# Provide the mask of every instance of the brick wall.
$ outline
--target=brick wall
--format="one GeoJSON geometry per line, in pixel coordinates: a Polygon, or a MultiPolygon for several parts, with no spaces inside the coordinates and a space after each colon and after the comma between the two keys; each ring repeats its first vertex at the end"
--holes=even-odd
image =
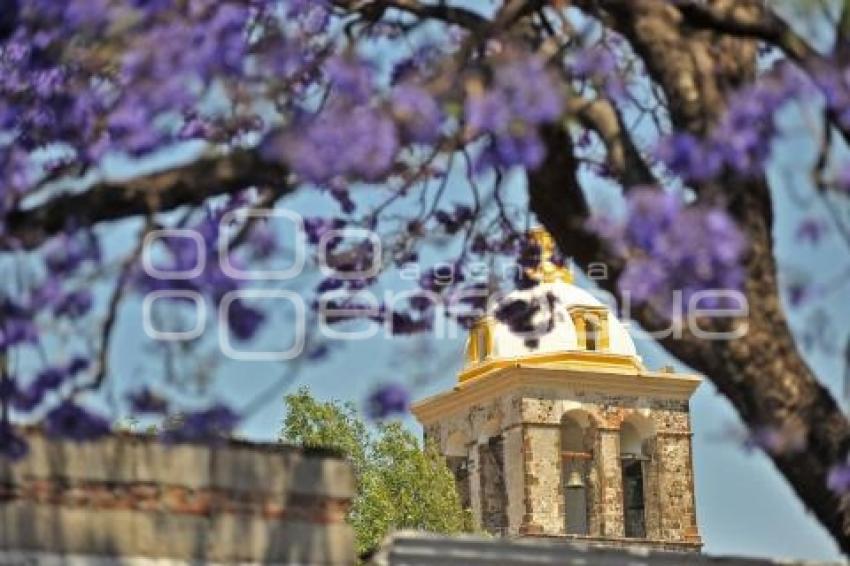
{"type": "Polygon", "coordinates": [[[354,562],[353,531],[343,520],[354,491],[354,478],[348,462],[340,458],[282,445],[261,445],[233,442],[220,446],[166,446],[147,436],[118,435],[93,443],[79,444],[47,440],[36,431],[29,431],[30,454],[17,464],[0,460],[0,549],[5,551],[34,552],[63,555],[141,557],[183,561],[350,564],[354,562]]]}

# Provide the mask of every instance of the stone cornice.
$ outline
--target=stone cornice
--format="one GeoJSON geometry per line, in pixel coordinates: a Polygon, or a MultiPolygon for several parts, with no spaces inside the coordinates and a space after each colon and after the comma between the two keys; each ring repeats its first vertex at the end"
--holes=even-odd
{"type": "Polygon", "coordinates": [[[428,425],[448,415],[465,410],[473,405],[526,388],[568,389],[607,394],[645,396],[656,398],[688,400],[702,381],[700,377],[694,375],[650,372],[628,372],[616,373],[552,367],[527,367],[517,361],[513,366],[497,368],[485,375],[459,383],[453,390],[421,400],[412,406],[412,411],[421,423],[428,425]]]}

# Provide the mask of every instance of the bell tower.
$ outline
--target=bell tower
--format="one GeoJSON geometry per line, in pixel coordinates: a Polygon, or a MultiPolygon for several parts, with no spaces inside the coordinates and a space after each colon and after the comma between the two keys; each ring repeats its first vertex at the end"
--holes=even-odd
{"type": "Polygon", "coordinates": [[[696,553],[702,548],[696,521],[689,410],[689,399],[702,380],[696,376],[646,370],[627,331],[611,310],[588,292],[572,284],[571,273],[550,261],[554,244],[544,231],[532,233],[542,252],[538,266],[526,273],[540,282],[534,288],[510,292],[471,328],[465,362],[453,389],[414,404],[413,412],[424,427],[427,441],[435,442],[455,475],[459,494],[480,528],[496,535],[530,537],[566,537],[606,546],[642,546],[696,553]],[[516,333],[494,316],[500,305],[513,301],[535,302],[553,298],[551,309],[539,309],[531,324],[546,329],[530,338],[516,333]]]}

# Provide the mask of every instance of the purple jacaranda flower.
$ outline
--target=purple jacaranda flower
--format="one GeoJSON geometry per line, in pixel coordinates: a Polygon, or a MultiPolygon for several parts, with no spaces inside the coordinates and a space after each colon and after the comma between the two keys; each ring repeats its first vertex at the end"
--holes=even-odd
{"type": "Polygon", "coordinates": [[[616,100],[622,99],[626,92],[626,83],[624,79],[624,73],[619,70],[617,64],[617,55],[612,49],[597,45],[577,51],[568,68],[575,79],[592,81],[600,86],[609,98],[616,100]]]}
{"type": "Polygon", "coordinates": [[[75,28],[89,28],[85,31],[95,31],[91,28],[96,28],[104,25],[109,22],[110,11],[109,4],[109,0],[68,0],[65,7],[64,16],[66,25],[75,28]]]}
{"type": "Polygon", "coordinates": [[[429,310],[435,306],[433,297],[423,291],[412,295],[408,298],[408,303],[413,310],[417,312],[422,313],[429,310]]]}
{"type": "Polygon", "coordinates": [[[28,446],[23,437],[18,434],[13,426],[8,422],[3,419],[0,423],[0,457],[14,461],[23,458],[28,452],[28,446]]]}
{"type": "Polygon", "coordinates": [[[178,139],[182,140],[199,139],[211,139],[215,137],[216,129],[214,125],[209,121],[199,116],[192,116],[186,118],[178,133],[178,139]]]}
{"type": "Polygon", "coordinates": [[[246,242],[251,251],[253,259],[266,259],[272,256],[279,248],[277,238],[274,231],[267,222],[257,223],[251,228],[246,242]]]}
{"type": "Polygon", "coordinates": [[[159,395],[147,387],[128,395],[128,399],[130,403],[131,409],[134,414],[158,414],[163,415],[167,413],[168,409],[168,401],[163,397],[159,395]]]}
{"type": "Polygon", "coordinates": [[[436,62],[444,53],[444,46],[431,43],[427,43],[416,48],[412,55],[403,58],[397,61],[394,65],[391,74],[391,83],[395,85],[400,84],[407,80],[420,74],[420,72],[436,62]]]}
{"type": "Polygon", "coordinates": [[[349,190],[345,187],[335,187],[329,191],[330,196],[338,203],[344,214],[352,214],[356,208],[356,204],[352,198],[349,190]]]}
{"type": "Polygon", "coordinates": [[[573,75],[577,78],[587,79],[590,78],[606,78],[615,72],[617,68],[617,60],[613,52],[609,49],[599,46],[593,46],[577,51],[572,62],[569,67],[573,75]]]}
{"type": "Polygon", "coordinates": [[[206,23],[204,32],[195,31],[196,43],[199,36],[204,38],[203,46],[201,50],[207,73],[223,70],[234,73],[239,71],[247,55],[249,42],[247,30],[247,25],[250,19],[251,11],[250,6],[227,3],[218,3],[211,18],[206,23]]]}
{"type": "Polygon", "coordinates": [[[58,388],[63,382],[68,375],[66,368],[52,367],[48,367],[38,373],[35,379],[35,383],[44,390],[52,390],[58,388]]]}
{"type": "Polygon", "coordinates": [[[540,303],[535,301],[515,299],[501,303],[495,313],[496,319],[508,326],[512,333],[530,333],[535,329],[534,318],[540,310],[540,303]]]}
{"type": "Polygon", "coordinates": [[[78,318],[83,316],[91,310],[94,301],[93,294],[87,289],[81,289],[69,293],[60,298],[54,309],[55,316],[66,316],[70,318],[78,318]]]}
{"type": "Polygon", "coordinates": [[[293,21],[297,22],[305,33],[312,35],[320,33],[326,29],[330,20],[331,10],[331,5],[329,0],[290,0],[287,4],[287,9],[286,13],[288,21],[293,21]]]}
{"type": "Polygon", "coordinates": [[[618,281],[618,287],[622,293],[627,293],[631,300],[638,304],[648,303],[653,297],[662,295],[667,291],[669,276],[667,271],[661,263],[638,259],[634,259],[628,262],[618,281]]]}
{"type": "Polygon", "coordinates": [[[559,84],[546,68],[544,59],[536,55],[523,55],[511,58],[506,62],[498,65],[495,70],[494,88],[503,94],[514,116],[529,124],[539,124],[555,121],[560,115],[563,109],[563,100],[559,84]]]}
{"type": "Polygon", "coordinates": [[[374,84],[376,77],[375,67],[370,62],[353,56],[347,57],[334,57],[327,62],[325,68],[328,78],[336,93],[344,96],[359,104],[366,102],[374,93],[374,84]]]}
{"type": "Polygon", "coordinates": [[[836,173],[834,185],[839,192],[850,195],[850,163],[845,163],[839,167],[836,173]]]}
{"type": "Polygon", "coordinates": [[[86,441],[95,440],[109,434],[110,430],[109,422],[104,418],[91,412],[70,400],[66,400],[46,414],[44,425],[46,434],[51,437],[68,439],[75,441],[86,441]]]}
{"type": "Polygon", "coordinates": [[[409,405],[409,392],[403,385],[396,383],[392,383],[383,385],[374,390],[372,394],[368,397],[366,405],[366,413],[369,418],[375,420],[382,420],[395,415],[402,415],[407,412],[409,405]]]}
{"type": "Polygon", "coordinates": [[[149,14],[155,14],[169,9],[174,6],[174,0],[132,0],[133,5],[149,14]]]}
{"type": "Polygon", "coordinates": [[[623,236],[629,244],[651,253],[657,252],[665,245],[661,238],[669,231],[681,212],[683,204],[679,195],[650,188],[636,188],[629,193],[627,201],[627,219],[624,228],[623,236]]]}
{"type": "MultiPolygon", "coordinates": [[[[38,331],[34,322],[28,318],[20,317],[8,317],[0,323],[0,351],[4,350],[12,346],[24,343],[35,343],[38,339],[38,331]]],[[[0,307],[0,311],[4,310],[0,307]]]]}
{"type": "Polygon", "coordinates": [[[168,138],[165,130],[157,126],[154,118],[156,111],[140,101],[130,98],[114,109],[110,114],[106,123],[111,145],[116,149],[120,149],[134,156],[139,156],[154,149],[168,138]]]}
{"type": "Polygon", "coordinates": [[[266,319],[266,315],[261,311],[255,308],[248,306],[244,301],[238,300],[234,300],[229,306],[227,314],[228,327],[235,337],[240,340],[245,341],[249,340],[254,337],[266,319]]]}
{"type": "Polygon", "coordinates": [[[397,336],[407,336],[430,331],[433,327],[433,315],[426,313],[420,314],[415,317],[410,313],[393,310],[390,317],[388,317],[389,325],[389,329],[392,335],[397,336]]]}
{"type": "Polygon", "coordinates": [[[760,449],[771,454],[791,454],[803,452],[806,446],[805,437],[798,428],[790,427],[760,427],[750,431],[744,443],[744,447],[749,450],[760,449]]]}
{"type": "Polygon", "coordinates": [[[663,314],[674,318],[683,314],[683,307],[691,306],[692,297],[700,292],[700,307],[723,307],[715,302],[731,301],[731,295],[721,293],[707,294],[701,292],[707,290],[741,290],[744,278],[743,257],[746,250],[746,240],[731,217],[723,209],[696,205],[685,206],[678,195],[653,188],[641,188],[630,191],[627,204],[628,216],[624,222],[604,222],[595,224],[606,228],[601,235],[610,241],[614,250],[629,260],[618,282],[619,289],[637,303],[650,303],[663,314]]]}
{"type": "Polygon", "coordinates": [[[829,231],[829,225],[821,219],[817,218],[809,217],[800,222],[795,233],[796,240],[803,243],[808,243],[813,245],[818,243],[829,231]]]}
{"type": "Polygon", "coordinates": [[[474,215],[471,206],[460,204],[456,204],[453,211],[439,210],[435,212],[434,216],[436,221],[441,224],[446,233],[451,234],[455,234],[465,225],[472,220],[474,215]]]}
{"type": "Polygon", "coordinates": [[[261,152],[266,159],[275,160],[283,159],[304,180],[322,185],[328,185],[337,178],[351,178],[368,181],[376,181],[386,174],[394,162],[399,146],[399,138],[395,123],[388,114],[379,109],[366,106],[353,106],[337,102],[328,105],[317,115],[302,116],[288,129],[270,134],[261,144],[261,152]]]}
{"type": "Polygon", "coordinates": [[[81,356],[73,356],[66,366],[66,372],[68,376],[74,376],[79,373],[89,368],[91,363],[89,359],[85,357],[81,356]]]}
{"type": "Polygon", "coordinates": [[[10,397],[12,407],[21,412],[30,412],[39,407],[45,399],[45,395],[49,392],[58,389],[70,375],[68,368],[56,367],[47,367],[39,372],[31,382],[25,387],[12,383],[13,391],[10,397]]]}
{"type": "Polygon", "coordinates": [[[694,136],[686,133],[679,133],[665,138],[659,145],[656,151],[657,157],[673,172],[688,180],[701,181],[711,179],[720,173],[723,164],[721,155],[712,147],[703,143],[694,136]]]}
{"type": "Polygon", "coordinates": [[[787,284],[787,292],[791,306],[796,307],[800,306],[813,296],[812,285],[799,281],[795,281],[787,284]]]}
{"type": "Polygon", "coordinates": [[[0,212],[8,206],[8,201],[15,196],[23,193],[31,187],[34,179],[32,163],[28,153],[20,148],[15,146],[0,148],[0,212]]]}
{"type": "Polygon", "coordinates": [[[497,137],[491,151],[484,154],[483,164],[487,164],[488,158],[494,159],[494,164],[519,165],[532,170],[540,166],[546,155],[545,147],[537,134],[535,130],[528,129],[518,133],[513,133],[497,137]]]}
{"type": "Polygon", "coordinates": [[[467,97],[465,104],[465,118],[467,127],[473,134],[490,132],[495,133],[502,133],[507,131],[512,119],[509,106],[504,96],[499,91],[485,91],[474,93],[467,97]]]}
{"type": "Polygon", "coordinates": [[[827,480],[827,488],[837,494],[842,495],[850,491],[850,465],[845,463],[831,468],[828,473],[827,480]]]}
{"type": "Polygon", "coordinates": [[[49,275],[39,284],[32,288],[28,305],[32,311],[36,311],[47,306],[52,306],[57,304],[64,296],[61,276],[53,275],[49,275]]]}
{"type": "Polygon", "coordinates": [[[11,398],[11,406],[16,410],[20,412],[27,413],[32,411],[38,407],[44,399],[46,389],[37,381],[25,386],[17,385],[14,393],[11,398]]]}
{"type": "Polygon", "coordinates": [[[447,289],[452,287],[464,280],[464,274],[460,271],[456,265],[442,264],[429,269],[424,272],[420,278],[419,285],[423,290],[432,292],[441,293],[447,289]]]}
{"type": "Polygon", "coordinates": [[[178,416],[178,424],[172,428],[164,430],[162,434],[163,440],[174,443],[202,443],[219,442],[229,436],[239,422],[239,416],[229,408],[221,404],[217,404],[207,409],[178,416]]]}
{"type": "Polygon", "coordinates": [[[475,234],[472,239],[470,247],[470,251],[476,254],[483,254],[487,252],[489,248],[488,242],[486,237],[482,234],[475,234]]]}
{"type": "Polygon", "coordinates": [[[765,78],[738,92],[731,98],[726,112],[711,133],[706,143],[722,156],[725,165],[741,174],[750,174],[761,171],[771,152],[771,144],[777,130],[776,117],[780,109],[793,99],[809,91],[810,82],[790,65],[781,65],[772,73],[766,74],[765,78]]]}
{"type": "Polygon", "coordinates": [[[324,359],[329,355],[331,350],[329,346],[326,342],[323,342],[312,346],[307,349],[306,355],[307,359],[311,361],[316,361],[324,359]]]}
{"type": "Polygon", "coordinates": [[[341,279],[334,277],[328,277],[319,282],[316,288],[316,293],[319,294],[325,293],[343,288],[345,285],[345,281],[341,279]]]}
{"type": "Polygon", "coordinates": [[[485,85],[481,82],[471,81],[465,102],[464,115],[468,137],[491,134],[491,141],[476,161],[476,170],[481,170],[500,165],[508,167],[518,165],[533,169],[539,166],[545,156],[545,148],[537,133],[539,125],[557,120],[563,109],[563,98],[559,85],[546,68],[543,60],[533,55],[514,53],[494,65],[492,84],[485,85]]]}
{"type": "Polygon", "coordinates": [[[72,274],[86,262],[99,262],[101,257],[99,242],[92,233],[85,233],[77,232],[73,234],[64,233],[50,240],[45,249],[45,262],[51,274],[66,276],[72,274]]]}
{"type": "Polygon", "coordinates": [[[393,113],[400,127],[402,135],[406,140],[416,143],[432,143],[439,138],[441,125],[444,117],[439,105],[434,96],[424,88],[411,84],[402,84],[393,90],[391,101],[393,113]]]}
{"type": "Polygon", "coordinates": [[[0,379],[0,403],[4,403],[9,401],[15,394],[17,390],[17,385],[14,376],[8,376],[4,379],[0,379]]]}

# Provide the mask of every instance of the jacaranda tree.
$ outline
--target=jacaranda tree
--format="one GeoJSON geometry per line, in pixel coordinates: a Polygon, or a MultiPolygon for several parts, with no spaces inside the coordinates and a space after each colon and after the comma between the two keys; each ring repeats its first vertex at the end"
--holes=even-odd
{"type": "MultiPolygon", "coordinates": [[[[784,312],[817,294],[816,284],[782,289],[774,251],[776,188],[766,175],[777,142],[796,135],[819,149],[814,160],[790,159],[784,166],[802,171],[813,197],[824,201],[824,219],[802,226],[801,235],[817,243],[825,222],[849,240],[844,215],[850,190],[847,143],[850,138],[850,6],[839,0],[469,0],[0,0],[0,243],[4,256],[0,349],[6,363],[0,393],[3,409],[0,450],[6,457],[24,457],[27,445],[11,423],[19,419],[42,421],[48,434],[82,440],[108,433],[110,424],[83,400],[114,378],[107,361],[119,304],[131,295],[159,294],[177,310],[199,300],[220,310],[232,343],[253,341],[272,318],[242,293],[253,281],[233,273],[254,267],[287,247],[254,212],[284,206],[288,195],[310,191],[332,196],[338,205],[304,219],[304,238],[331,270],[315,290],[315,312],[331,305],[334,325],[358,319],[385,324],[396,334],[428,333],[436,316],[435,295],[459,306],[448,313],[465,325],[499,286],[530,285],[519,269],[516,281],[443,276],[438,268],[423,272],[420,294],[400,308],[357,299],[386,272],[418,261],[421,243],[436,235],[454,239],[449,263],[457,267],[514,256],[531,262],[538,251],[523,235],[534,217],[552,233],[563,255],[588,272],[604,267],[605,277],[593,277],[671,354],[708,377],[731,402],[792,488],[847,553],[850,549],[850,422],[802,357],[784,312]],[[132,218],[141,219],[138,243],[119,260],[101,253],[113,225],[132,218]],[[97,332],[77,351],[60,347],[85,320],[97,320],[97,332]],[[622,191],[623,211],[589,206],[600,187],[622,191]],[[782,117],[802,112],[808,127],[784,128],[782,117]],[[115,159],[128,163],[126,177],[103,174],[115,159]],[[379,259],[372,239],[345,228],[367,229],[384,240],[379,259]],[[734,316],[703,316],[707,308],[724,309],[734,316]],[[705,331],[736,338],[707,340],[705,331]]],[[[222,404],[188,412],[162,391],[141,388],[129,401],[136,414],[181,412],[180,426],[168,429],[172,440],[202,440],[230,430],[242,416],[222,404]]],[[[404,392],[396,387],[376,392],[371,405],[377,417],[405,406],[404,392]]],[[[520,331],[548,305],[512,305],[498,314],[520,331]]],[[[322,341],[309,341],[299,361],[308,362],[328,352],[322,341]]],[[[182,349],[202,339],[189,332],[182,349]]]]}

